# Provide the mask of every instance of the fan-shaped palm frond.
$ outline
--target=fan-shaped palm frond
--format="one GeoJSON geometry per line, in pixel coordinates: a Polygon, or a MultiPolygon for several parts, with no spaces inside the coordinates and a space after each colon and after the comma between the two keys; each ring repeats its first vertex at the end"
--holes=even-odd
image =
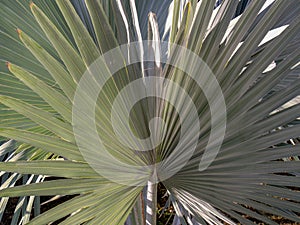
{"type": "Polygon", "coordinates": [[[299,100],[287,108],[285,104],[299,95],[300,82],[298,78],[299,59],[300,7],[297,1],[263,1],[259,0],[241,1],[225,0],[217,7],[214,1],[207,0],[197,1],[122,1],[90,0],[67,1],[63,0],[49,1],[35,1],[29,5],[29,1],[0,2],[0,60],[0,121],[0,140],[13,139],[0,147],[1,171],[0,213],[1,217],[9,197],[71,195],[78,195],[38,216],[39,197],[20,197],[12,223],[28,223],[33,203],[36,215],[28,224],[47,224],[63,218],[62,224],[156,224],[156,182],[152,173],[156,174],[166,188],[176,214],[173,224],[211,224],[234,223],[252,224],[254,219],[270,224],[276,224],[267,215],[274,214],[299,222],[299,192],[294,189],[300,187],[299,179],[300,167],[298,158],[300,151],[299,145],[293,141],[300,136],[299,118],[300,110],[299,100]],[[143,88],[150,90],[157,88],[160,83],[151,83],[151,77],[161,78],[177,85],[166,86],[164,94],[169,103],[156,96],[136,103],[130,113],[128,130],[125,123],[127,103],[139,93],[126,92],[116,104],[119,110],[113,114],[122,129],[114,130],[111,119],[115,100],[125,87],[141,78],[143,88]],[[83,106],[90,106],[91,97],[98,89],[101,82],[106,76],[110,77],[96,100],[95,108],[95,127],[104,144],[100,146],[91,141],[93,137],[89,126],[90,117],[77,117],[73,114],[89,112],[75,104],[78,99],[83,99],[83,106]],[[125,65],[132,53],[117,48],[122,44],[129,44],[139,50],[137,63],[125,65]],[[131,151],[144,149],[147,138],[155,133],[160,138],[160,144],[145,152],[131,151]],[[118,160],[129,165],[129,171],[123,171],[106,158],[104,146],[118,160]],[[87,91],[78,97],[78,91],[87,72],[95,79],[87,91]],[[207,65],[219,85],[210,84],[203,74],[207,65]],[[190,150],[193,141],[196,147],[189,160],[183,165],[178,165],[190,150]],[[117,49],[115,58],[106,58],[107,61],[97,61],[111,49],[117,49]],[[164,174],[159,169],[174,169],[180,168],[173,176],[163,179],[164,174]],[[121,61],[123,67],[112,76],[111,65],[116,61],[121,61]],[[116,182],[97,170],[99,168],[110,168],[116,182]],[[215,111],[221,100],[216,87],[220,87],[226,106],[215,111]],[[197,76],[193,81],[180,67],[191,71],[197,71],[197,76]],[[204,159],[215,159],[200,171],[199,164],[204,159]],[[92,71],[96,61],[99,72],[102,76],[98,78],[92,71]],[[154,56],[151,62],[142,62],[150,51],[154,56]],[[201,58],[204,63],[196,64],[191,55],[201,58]],[[146,168],[137,175],[132,166],[146,168]],[[143,39],[150,39],[151,47],[141,44],[143,39]],[[169,41],[168,46],[155,45],[161,40],[169,41]],[[124,143],[118,139],[118,134],[126,134],[124,143]],[[159,162],[168,162],[159,167],[148,166],[159,162]],[[21,175],[25,174],[21,185],[15,186],[21,175]],[[176,62],[179,67],[163,62],[164,57],[169,62],[176,62]],[[291,82],[284,81],[289,74],[294,74],[291,82]],[[44,181],[45,176],[52,176],[58,179],[44,181]],[[184,144],[177,147],[183,134],[184,144]],[[160,124],[160,120],[151,120],[155,117],[160,117],[164,123],[160,124]],[[172,153],[176,156],[171,162],[168,158],[172,153]],[[226,132],[222,128],[226,117],[226,132]],[[202,88],[210,89],[209,96],[202,88]],[[196,130],[199,121],[201,127],[200,131],[196,130]],[[185,131],[184,122],[190,123],[185,131]],[[217,121],[214,114],[221,114],[217,121]]]}

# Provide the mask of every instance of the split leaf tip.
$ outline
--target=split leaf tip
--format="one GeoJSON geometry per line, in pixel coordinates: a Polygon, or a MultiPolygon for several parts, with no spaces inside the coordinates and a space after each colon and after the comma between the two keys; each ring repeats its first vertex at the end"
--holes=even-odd
{"type": "Polygon", "coordinates": [[[34,2],[31,1],[30,3],[30,7],[31,9],[35,6],[34,2]]]}

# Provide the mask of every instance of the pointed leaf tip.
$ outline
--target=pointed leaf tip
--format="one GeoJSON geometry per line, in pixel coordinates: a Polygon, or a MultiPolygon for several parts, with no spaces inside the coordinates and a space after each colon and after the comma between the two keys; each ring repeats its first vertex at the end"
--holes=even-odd
{"type": "Polygon", "coordinates": [[[11,69],[11,63],[10,62],[6,62],[6,65],[9,70],[11,69]]]}
{"type": "Polygon", "coordinates": [[[19,36],[21,35],[22,31],[22,29],[21,31],[18,27],[16,30],[19,36]]]}
{"type": "Polygon", "coordinates": [[[192,6],[192,3],[190,1],[186,3],[185,7],[187,8],[192,6]]]}

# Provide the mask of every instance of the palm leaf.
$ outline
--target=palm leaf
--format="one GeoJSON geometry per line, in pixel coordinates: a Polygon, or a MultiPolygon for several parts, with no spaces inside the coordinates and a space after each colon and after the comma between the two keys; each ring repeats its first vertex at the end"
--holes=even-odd
{"type": "MultiPolygon", "coordinates": [[[[247,215],[268,224],[275,224],[265,213],[271,213],[299,222],[299,193],[292,188],[299,187],[299,161],[286,159],[300,155],[299,146],[285,143],[300,136],[299,113],[299,102],[282,110],[278,109],[299,95],[300,82],[294,78],[293,83],[285,82],[285,90],[278,89],[283,79],[298,66],[299,52],[297,37],[300,33],[299,12],[297,6],[283,25],[288,25],[284,31],[270,38],[266,36],[296,3],[292,1],[275,0],[262,11],[265,1],[239,1],[226,0],[216,9],[214,1],[154,1],[150,2],[136,1],[77,1],[73,2],[58,0],[49,2],[37,1],[29,6],[24,2],[0,3],[1,17],[0,35],[1,61],[9,61],[7,70],[3,64],[0,68],[0,90],[1,114],[0,135],[29,145],[19,146],[18,153],[12,156],[13,161],[0,163],[1,170],[14,173],[2,185],[0,196],[13,196],[81,194],[35,218],[28,224],[46,224],[68,216],[61,224],[122,224],[137,221],[155,223],[155,199],[140,198],[143,186],[128,186],[110,181],[94,171],[95,166],[87,163],[99,156],[99,162],[112,169],[117,180],[134,183],[138,178],[135,170],[123,171],[116,165],[111,165],[99,145],[89,142],[91,128],[81,130],[79,137],[74,134],[72,111],[76,89],[87,69],[104,53],[123,43],[129,43],[147,37],[157,43],[162,38],[185,47],[197,54],[214,73],[224,94],[226,104],[227,120],[225,137],[215,160],[204,170],[199,171],[199,161],[213,155],[205,150],[208,143],[215,148],[220,142],[218,135],[211,139],[215,127],[219,128],[217,134],[222,135],[221,123],[211,117],[212,106],[209,101],[217,101],[217,90],[211,90],[213,96],[207,100],[204,92],[182,70],[161,64],[160,60],[165,57],[182,63],[182,68],[199,69],[199,77],[205,68],[182,58],[184,52],[172,47],[162,49],[158,45],[142,48],[139,57],[141,61],[150,48],[155,53],[154,62],[127,66],[112,76],[110,64],[115,61],[110,57],[99,64],[101,79],[111,76],[100,95],[95,106],[95,126],[110,154],[121,161],[135,166],[148,165],[160,160],[164,161],[174,152],[177,158],[165,167],[172,168],[176,165],[193,140],[197,141],[196,149],[191,158],[175,175],[162,182],[168,191],[177,215],[173,224],[206,223],[210,224],[235,223],[252,224],[247,215]],[[133,81],[142,78],[146,89],[155,88],[147,86],[147,77],[164,77],[182,87],[191,98],[190,103],[179,88],[167,86],[166,96],[175,101],[179,110],[157,99],[140,103],[132,111],[131,128],[137,137],[149,137],[148,123],[153,115],[161,117],[165,122],[165,135],[161,145],[149,152],[136,154],[116,137],[110,119],[114,100],[124,87],[133,81]],[[176,144],[180,138],[181,123],[191,117],[191,109],[195,106],[201,126],[199,135],[186,140],[185,145],[177,152],[176,144]],[[41,177],[32,176],[20,186],[13,187],[20,175],[29,173],[67,178],[39,183],[41,177]],[[146,216],[135,215],[137,208],[146,203],[151,210],[138,212],[146,216]],[[82,157],[79,150],[87,146],[90,155],[82,157]],[[180,121],[179,112],[184,112],[185,119],[180,121]],[[275,62],[273,69],[266,70],[271,63],[275,62]],[[18,15],[23,8],[24,18],[18,15]],[[75,145],[78,140],[86,141],[75,145]],[[235,18],[244,7],[242,14],[235,18]]],[[[120,124],[127,119],[125,110],[128,99],[136,93],[128,93],[121,100],[117,114],[120,124]]],[[[143,147],[143,141],[135,142],[134,135],[128,135],[126,141],[139,149],[143,147]]],[[[156,196],[156,180],[149,180],[147,192],[156,196]]],[[[117,59],[125,63],[130,53],[118,50],[117,59]]],[[[100,88],[98,79],[90,87],[91,92],[100,88]]],[[[0,212],[2,217],[7,198],[2,199],[0,212]]],[[[146,170],[141,176],[151,179],[151,170],[146,170]]],[[[91,99],[83,97],[84,106],[89,106],[91,99]]],[[[29,198],[26,208],[32,208],[33,198],[29,198]]],[[[196,123],[192,121],[189,128],[192,135],[196,123]]],[[[87,117],[81,121],[88,126],[91,118],[87,117]]],[[[3,154],[11,151],[10,147],[4,147],[3,154]]],[[[26,213],[21,217],[27,222],[29,218],[26,213]]],[[[128,134],[129,130],[124,126],[122,132],[128,134]]],[[[15,222],[21,212],[17,208],[15,222]]],[[[201,82],[208,82],[204,77],[201,82]]]]}

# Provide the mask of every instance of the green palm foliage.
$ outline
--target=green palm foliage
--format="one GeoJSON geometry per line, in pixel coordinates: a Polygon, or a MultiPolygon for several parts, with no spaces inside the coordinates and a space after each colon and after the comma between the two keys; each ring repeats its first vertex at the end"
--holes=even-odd
{"type": "MultiPolygon", "coordinates": [[[[298,159],[300,147],[294,140],[300,136],[300,105],[296,98],[300,94],[299,61],[300,6],[297,0],[252,0],[241,15],[236,16],[240,1],[225,0],[215,9],[215,1],[207,0],[164,1],[104,0],[67,1],[63,0],[49,1],[35,0],[33,4],[28,1],[0,1],[0,140],[4,143],[0,148],[1,191],[0,218],[2,217],[9,197],[20,197],[11,224],[46,224],[65,218],[60,224],[136,224],[155,223],[155,212],[149,218],[145,205],[155,210],[156,184],[151,187],[154,192],[152,203],[147,202],[147,183],[143,186],[129,186],[112,182],[94,171],[80,152],[74,136],[72,116],[73,101],[76,89],[81,77],[91,64],[104,53],[120,45],[145,39],[169,41],[189,49],[203,59],[215,75],[224,94],[227,110],[227,124],[225,138],[216,159],[205,171],[199,171],[198,166],[209,140],[211,125],[209,105],[203,92],[194,87],[194,83],[186,79],[184,72],[162,65],[158,65],[159,74],[177,82],[191,95],[198,112],[201,128],[197,148],[189,162],[174,176],[162,182],[166,189],[169,197],[168,203],[172,204],[176,212],[173,224],[237,224],[253,224],[252,218],[268,224],[277,224],[267,216],[272,213],[300,223],[299,192],[295,189],[300,187],[300,165],[298,159]],[[41,214],[38,209],[40,204],[39,196],[52,196],[75,195],[77,196],[41,214]],[[34,218],[30,221],[30,214],[33,209],[34,218]],[[49,176],[57,179],[45,180],[49,176]]],[[[115,139],[105,139],[115,157],[131,163],[151,164],[156,160],[163,160],[173,152],[180,131],[175,110],[167,105],[162,105],[162,117],[166,122],[167,136],[162,149],[150,151],[136,158],[126,149],[121,149],[115,139]]],[[[112,99],[123,86],[143,75],[143,64],[129,66],[119,72],[117,77],[108,82],[107,92],[112,99]]],[[[111,105],[99,99],[99,124],[106,124],[102,116],[111,105]]],[[[138,123],[135,131],[142,137],[149,135],[146,120],[138,123]]],[[[99,132],[107,138],[112,130],[99,128],[99,132]]],[[[162,48],[162,54],[171,58],[175,53],[162,48]]],[[[141,115],[146,106],[143,102],[135,111],[141,115]]],[[[183,96],[171,92],[178,100],[183,96]]]]}

